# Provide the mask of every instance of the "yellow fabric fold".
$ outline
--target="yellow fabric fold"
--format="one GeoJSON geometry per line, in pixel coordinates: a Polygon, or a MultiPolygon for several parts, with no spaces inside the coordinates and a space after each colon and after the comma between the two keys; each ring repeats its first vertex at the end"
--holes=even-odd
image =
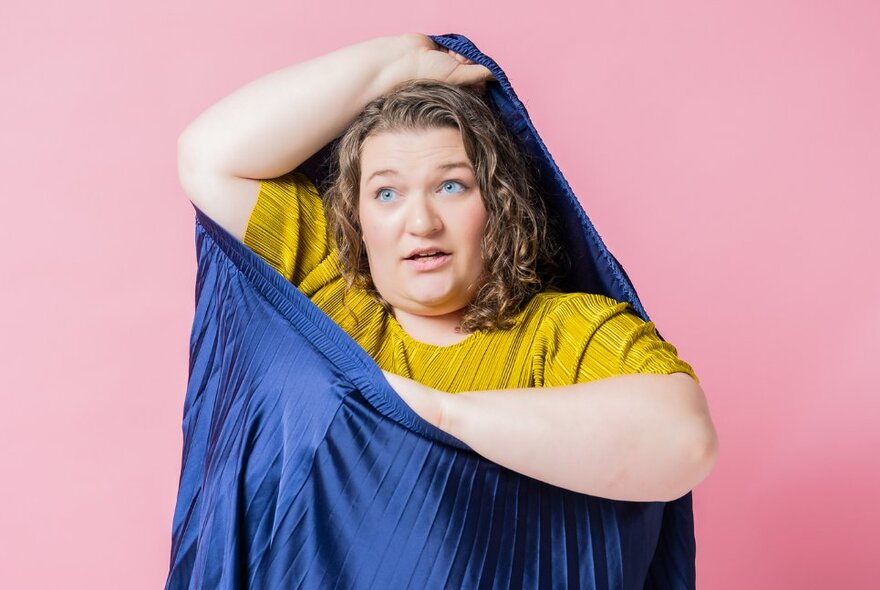
{"type": "Polygon", "coordinates": [[[518,313],[516,326],[509,330],[477,331],[455,345],[439,346],[414,340],[367,292],[357,289],[346,292],[339,270],[338,253],[330,238],[319,191],[303,173],[295,171],[276,179],[262,180],[258,198],[248,223],[244,243],[292,283],[357,341],[382,368],[448,392],[523,387],[564,385],[631,373],[669,374],[682,371],[700,382],[691,365],[679,358],[676,347],[660,339],[653,323],[642,320],[628,304],[599,294],[546,291],[538,294],[518,313]]]}

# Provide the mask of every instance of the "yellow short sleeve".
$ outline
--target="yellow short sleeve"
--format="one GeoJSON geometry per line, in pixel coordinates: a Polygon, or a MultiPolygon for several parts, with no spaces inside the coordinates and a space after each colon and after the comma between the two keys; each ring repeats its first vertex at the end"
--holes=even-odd
{"type": "Polygon", "coordinates": [[[327,259],[332,250],[320,194],[315,186],[304,173],[295,170],[278,178],[262,180],[257,200],[249,218],[244,239],[244,243],[292,283],[299,286],[307,276],[327,259]]]}
{"type": "Polygon", "coordinates": [[[559,373],[555,380],[563,379],[584,382],[623,374],[642,373],[667,374],[682,372],[689,374],[699,383],[699,379],[690,364],[679,358],[676,347],[660,338],[653,323],[646,322],[637,315],[628,302],[619,302],[606,296],[595,294],[575,294],[565,298],[553,313],[561,329],[556,330],[556,343],[549,349],[554,353],[545,360],[545,374],[559,373]]]}

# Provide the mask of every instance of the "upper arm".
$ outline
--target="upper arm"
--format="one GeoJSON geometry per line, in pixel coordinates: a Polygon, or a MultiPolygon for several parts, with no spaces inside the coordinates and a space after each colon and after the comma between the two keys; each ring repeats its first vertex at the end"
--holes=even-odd
{"type": "Polygon", "coordinates": [[[218,168],[207,163],[197,148],[188,140],[185,132],[178,139],[177,145],[178,175],[181,187],[191,203],[221,227],[239,240],[243,241],[249,217],[256,203],[260,187],[260,180],[238,177],[220,172],[218,168]]]}
{"type": "Polygon", "coordinates": [[[180,183],[190,201],[213,221],[239,240],[243,242],[250,217],[256,203],[260,189],[260,180],[227,176],[206,172],[180,171],[180,183]]]}
{"type": "Polygon", "coordinates": [[[308,289],[312,290],[339,274],[334,262],[322,201],[317,189],[308,177],[298,169],[272,179],[251,179],[224,174],[205,162],[181,135],[178,144],[178,169],[180,184],[192,203],[213,221],[256,253],[286,278],[298,286],[316,269],[321,270],[307,282],[308,289]]]}

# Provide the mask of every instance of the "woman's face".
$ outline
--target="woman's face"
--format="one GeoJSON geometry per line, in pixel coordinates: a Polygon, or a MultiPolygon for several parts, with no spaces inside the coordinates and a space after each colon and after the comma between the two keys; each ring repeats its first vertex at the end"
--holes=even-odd
{"type": "Polygon", "coordinates": [[[359,216],[372,279],[377,290],[392,307],[419,315],[442,315],[460,310],[470,302],[478,289],[483,267],[481,244],[488,218],[470,160],[467,156],[458,129],[435,128],[426,130],[385,132],[369,136],[363,143],[361,157],[361,182],[359,200],[359,216]],[[409,259],[413,250],[430,247],[446,254],[418,259],[409,259]]]}

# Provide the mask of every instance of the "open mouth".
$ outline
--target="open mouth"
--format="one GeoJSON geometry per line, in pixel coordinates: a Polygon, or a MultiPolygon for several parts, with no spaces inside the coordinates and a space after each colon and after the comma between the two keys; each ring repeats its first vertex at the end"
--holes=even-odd
{"type": "Polygon", "coordinates": [[[451,254],[443,252],[436,252],[438,253],[415,255],[404,259],[413,270],[420,271],[432,271],[446,266],[451,258],[451,254]]]}
{"type": "Polygon", "coordinates": [[[423,259],[436,258],[444,256],[448,256],[449,254],[445,252],[434,252],[436,253],[424,254],[419,254],[408,257],[406,260],[416,260],[423,259]]]}

